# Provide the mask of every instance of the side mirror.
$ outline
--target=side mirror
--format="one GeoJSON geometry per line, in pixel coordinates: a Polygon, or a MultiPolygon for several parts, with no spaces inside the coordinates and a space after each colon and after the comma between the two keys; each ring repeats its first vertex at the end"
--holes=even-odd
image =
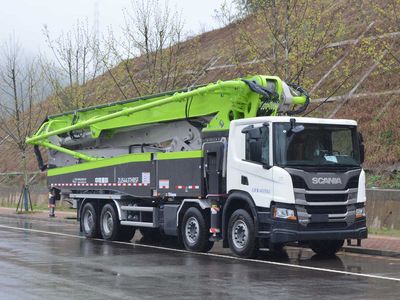
{"type": "Polygon", "coordinates": [[[365,147],[363,141],[364,143],[364,140],[362,135],[359,131],[358,136],[358,138],[360,154],[360,164],[362,164],[364,162],[365,158],[365,147]]]}
{"type": "Polygon", "coordinates": [[[304,130],[304,126],[302,125],[298,125],[291,129],[292,132],[296,134],[302,132],[304,130]]]}
{"type": "Polygon", "coordinates": [[[290,128],[287,133],[288,136],[302,132],[305,129],[303,125],[296,125],[296,120],[295,118],[291,118],[290,121],[290,128]]]}

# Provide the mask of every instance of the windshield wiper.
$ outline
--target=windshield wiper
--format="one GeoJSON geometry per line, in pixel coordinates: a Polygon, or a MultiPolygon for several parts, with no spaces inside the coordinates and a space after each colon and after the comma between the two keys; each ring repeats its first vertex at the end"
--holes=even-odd
{"type": "Polygon", "coordinates": [[[361,167],[358,165],[344,164],[335,164],[335,166],[344,167],[348,167],[352,168],[357,167],[361,167]]]}

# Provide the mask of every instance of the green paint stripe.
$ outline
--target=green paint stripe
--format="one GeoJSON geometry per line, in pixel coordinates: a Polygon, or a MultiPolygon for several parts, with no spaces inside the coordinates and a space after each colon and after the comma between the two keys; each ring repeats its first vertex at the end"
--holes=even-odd
{"type": "MultiPolygon", "coordinates": [[[[95,169],[105,167],[123,164],[133,162],[146,162],[151,161],[151,153],[142,153],[138,154],[130,154],[116,157],[112,158],[104,159],[97,161],[83,163],[69,166],[51,169],[48,170],[48,176],[53,176],[83,171],[95,169]]],[[[197,150],[195,151],[172,152],[164,153],[156,153],[157,160],[170,160],[174,159],[195,158],[199,158],[203,157],[203,150],[197,150]]]]}
{"type": "Polygon", "coordinates": [[[145,162],[151,160],[151,153],[141,153],[139,154],[130,154],[101,160],[97,161],[83,163],[69,166],[52,169],[48,169],[48,176],[52,176],[82,171],[111,166],[123,164],[133,162],[145,162]]]}
{"type": "Polygon", "coordinates": [[[201,150],[197,150],[193,151],[188,151],[176,152],[158,153],[156,154],[157,158],[157,160],[168,160],[175,159],[194,158],[202,158],[203,156],[203,151],[201,150]]]}

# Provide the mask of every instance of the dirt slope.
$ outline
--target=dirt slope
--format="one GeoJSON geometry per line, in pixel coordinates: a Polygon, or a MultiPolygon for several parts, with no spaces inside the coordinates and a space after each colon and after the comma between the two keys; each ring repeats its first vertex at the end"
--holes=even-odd
{"type": "MultiPolygon", "coordinates": [[[[400,89],[400,64],[393,64],[393,54],[398,55],[400,35],[394,35],[381,39],[374,38],[384,33],[381,29],[385,27],[386,19],[377,17],[372,9],[365,8],[363,19],[355,12],[354,1],[348,1],[349,9],[344,19],[345,25],[348,29],[341,39],[333,42],[338,42],[350,39],[355,39],[364,31],[370,20],[374,20],[376,25],[364,35],[366,39],[355,46],[345,44],[335,47],[327,47],[318,53],[308,67],[304,88],[310,89],[346,52],[352,46],[351,52],[343,62],[311,96],[315,99],[327,97],[337,88],[335,95],[346,95],[360,80],[372,65],[379,60],[378,54],[383,52],[383,41],[391,45],[391,54],[387,53],[370,75],[359,86],[354,94],[368,94],[349,100],[338,112],[334,118],[347,118],[357,120],[365,139],[366,149],[366,158],[365,167],[370,170],[378,171],[387,170],[400,165],[400,93],[379,94],[400,89]],[[337,89],[341,82],[349,72],[353,74],[337,89]]],[[[266,74],[266,61],[255,61],[248,46],[241,38],[241,32],[245,31],[256,32],[260,25],[251,17],[243,22],[201,34],[186,42],[183,46],[189,50],[194,44],[199,49],[196,64],[201,64],[205,66],[214,60],[216,62],[201,72],[197,69],[197,84],[207,83],[212,81],[228,79],[255,74],[266,74]]],[[[96,79],[88,85],[87,89],[93,89],[93,95],[89,97],[88,104],[96,104],[115,101],[123,97],[111,79],[109,75],[105,74],[96,79]]],[[[14,151],[7,146],[0,146],[0,167],[2,172],[19,170],[20,165],[14,151]]],[[[313,112],[310,116],[327,117],[342,100],[332,102],[328,102],[313,112]]],[[[120,65],[113,70],[121,82],[126,82],[122,87],[129,97],[134,97],[135,93],[126,79],[120,65]]],[[[182,59],[188,62],[188,75],[190,71],[191,54],[182,53],[182,59]]],[[[139,59],[135,64],[133,71],[140,72],[143,67],[139,59]]],[[[37,167],[32,154],[29,165],[33,171],[37,167]]],[[[182,82],[182,86],[187,85],[190,81],[182,82]]],[[[387,29],[393,31],[392,27],[388,25],[387,29]]],[[[380,1],[383,8],[386,2],[380,1]]]]}

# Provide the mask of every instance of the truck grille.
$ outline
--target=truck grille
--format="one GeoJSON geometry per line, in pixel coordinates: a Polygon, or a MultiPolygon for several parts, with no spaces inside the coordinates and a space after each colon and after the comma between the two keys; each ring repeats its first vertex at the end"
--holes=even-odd
{"type": "Polygon", "coordinates": [[[347,211],[347,207],[344,205],[337,205],[333,206],[306,206],[306,210],[308,214],[345,214],[347,211]]]}
{"type": "MultiPolygon", "coordinates": [[[[359,179],[361,170],[349,170],[345,171],[346,175],[332,174],[327,174],[328,177],[340,177],[343,182],[339,184],[325,185],[313,184],[313,176],[326,176],[320,173],[331,173],[331,170],[313,169],[309,171],[305,170],[292,169],[288,169],[293,185],[295,202],[299,224],[306,230],[312,230],[341,229],[345,228],[354,222],[355,216],[355,208],[357,202],[359,179]]],[[[340,170],[335,171],[340,172],[340,170]]]]}
{"type": "Polygon", "coordinates": [[[307,202],[346,202],[348,198],[348,194],[305,194],[305,198],[307,202]]]}
{"type": "MultiPolygon", "coordinates": [[[[294,188],[304,189],[308,189],[308,187],[305,181],[302,177],[295,175],[291,174],[291,176],[294,188]]],[[[359,180],[359,176],[352,176],[348,181],[346,186],[344,190],[348,189],[357,188],[358,188],[359,180]]]]}

